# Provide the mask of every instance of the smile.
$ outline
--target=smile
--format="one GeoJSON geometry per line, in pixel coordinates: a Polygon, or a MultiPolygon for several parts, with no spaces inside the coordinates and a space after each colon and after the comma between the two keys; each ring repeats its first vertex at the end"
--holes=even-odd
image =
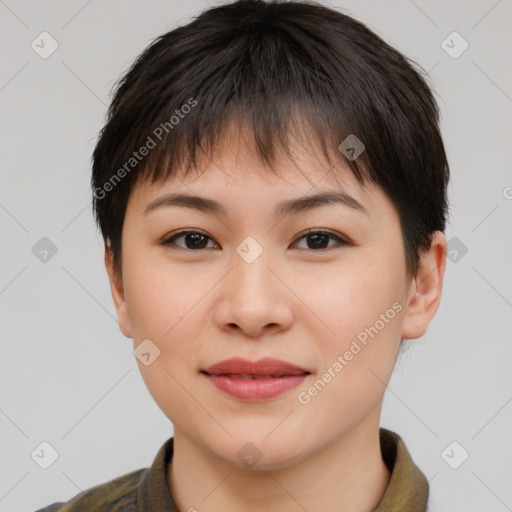
{"type": "Polygon", "coordinates": [[[200,372],[221,392],[234,398],[246,401],[261,401],[275,398],[296,387],[311,373],[304,369],[283,361],[267,358],[254,362],[237,358],[223,361],[212,366],[200,372]]]}

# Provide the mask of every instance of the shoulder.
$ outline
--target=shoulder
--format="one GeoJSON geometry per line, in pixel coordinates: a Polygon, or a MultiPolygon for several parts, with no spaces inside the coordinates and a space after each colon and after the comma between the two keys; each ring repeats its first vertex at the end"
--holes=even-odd
{"type": "Polygon", "coordinates": [[[169,492],[166,481],[166,468],[173,456],[174,438],[170,437],[162,444],[150,467],[136,470],[101,484],[97,485],[79,493],[68,501],[62,502],[55,502],[35,512],[137,512],[141,509],[146,510],[172,510],[178,512],[169,492]]]}
{"type": "Polygon", "coordinates": [[[114,512],[136,512],[138,509],[137,500],[138,490],[143,477],[149,469],[145,468],[134,471],[121,476],[109,481],[90,488],[79,493],[69,500],[64,502],[56,502],[34,512],[36,512],[114,512]]]}
{"type": "Polygon", "coordinates": [[[58,512],[63,505],[65,505],[65,502],[57,502],[40,509],[39,509],[35,512],[58,512]]]}

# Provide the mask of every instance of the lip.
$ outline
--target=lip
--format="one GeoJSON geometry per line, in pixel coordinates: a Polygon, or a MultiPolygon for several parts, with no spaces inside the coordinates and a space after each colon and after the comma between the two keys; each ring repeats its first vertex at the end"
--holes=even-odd
{"type": "Polygon", "coordinates": [[[233,358],[218,363],[209,367],[201,372],[206,376],[211,383],[224,393],[238,399],[249,401],[258,401],[267,400],[277,397],[299,385],[312,372],[284,361],[270,358],[266,358],[253,362],[239,358],[233,358]]]}

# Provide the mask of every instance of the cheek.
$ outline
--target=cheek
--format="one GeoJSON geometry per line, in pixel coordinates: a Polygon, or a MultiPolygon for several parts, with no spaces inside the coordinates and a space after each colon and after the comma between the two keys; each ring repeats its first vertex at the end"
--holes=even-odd
{"type": "MultiPolygon", "coordinates": [[[[196,267],[183,265],[173,265],[168,262],[146,257],[141,250],[140,254],[133,253],[126,259],[125,288],[128,311],[133,329],[134,349],[142,340],[149,339],[154,343],[160,352],[158,359],[158,365],[163,372],[163,376],[154,376],[158,370],[138,364],[145,378],[169,380],[169,375],[163,370],[166,369],[177,377],[183,376],[193,368],[201,351],[201,340],[209,317],[206,309],[208,304],[207,297],[208,293],[218,280],[218,275],[210,275],[196,267]]],[[[167,381],[165,388],[170,387],[167,381]]]]}
{"type": "Polygon", "coordinates": [[[317,337],[328,353],[342,349],[348,341],[353,339],[377,322],[377,329],[394,335],[399,332],[400,317],[397,313],[403,300],[403,276],[400,268],[390,266],[383,268],[383,262],[373,262],[369,259],[365,264],[362,260],[351,265],[345,264],[338,269],[332,264],[327,273],[324,268],[313,269],[294,280],[298,295],[304,298],[304,303],[320,322],[322,334],[326,337],[317,337]],[[394,303],[400,304],[393,308],[394,303]],[[386,315],[382,321],[381,315],[386,315]]]}
{"type": "Polygon", "coordinates": [[[155,339],[155,342],[165,344],[166,340],[174,337],[177,331],[182,331],[185,327],[193,328],[195,323],[189,320],[194,316],[194,306],[205,292],[204,281],[202,286],[201,281],[180,269],[165,267],[153,261],[145,265],[142,259],[131,265],[127,264],[125,287],[128,309],[134,332],[134,339],[138,341],[144,338],[155,339]]]}
{"type": "Polygon", "coordinates": [[[311,333],[311,339],[317,343],[317,353],[322,354],[315,387],[303,390],[307,393],[303,401],[311,400],[307,406],[311,408],[312,416],[325,414],[326,408],[332,410],[333,428],[336,428],[336,420],[341,414],[357,422],[381,399],[387,381],[392,372],[400,344],[403,315],[403,290],[404,278],[401,266],[385,266],[383,261],[374,263],[368,260],[368,264],[356,265],[329,274],[329,279],[311,273],[303,281],[303,290],[309,290],[307,305],[320,319],[321,332],[311,333]]]}
{"type": "Polygon", "coordinates": [[[200,349],[195,340],[200,339],[206,313],[202,311],[200,299],[205,293],[204,280],[169,268],[164,269],[153,263],[145,266],[141,258],[136,265],[127,263],[125,290],[127,294],[128,308],[133,328],[134,350],[144,339],[150,339],[160,353],[149,366],[137,359],[139,370],[148,390],[163,412],[174,422],[180,423],[179,418],[201,413],[184,389],[189,387],[190,378],[196,370],[194,363],[200,349]]]}

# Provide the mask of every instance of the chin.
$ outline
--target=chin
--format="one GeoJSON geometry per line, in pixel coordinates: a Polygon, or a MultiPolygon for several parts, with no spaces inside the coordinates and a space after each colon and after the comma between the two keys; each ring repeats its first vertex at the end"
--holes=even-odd
{"type": "Polygon", "coordinates": [[[268,434],[256,435],[249,435],[245,434],[232,440],[227,441],[221,448],[220,452],[215,451],[227,464],[240,470],[261,471],[274,471],[284,469],[300,462],[308,456],[299,440],[288,437],[287,442],[283,443],[282,438],[277,437],[273,440],[265,437],[268,434]]]}

